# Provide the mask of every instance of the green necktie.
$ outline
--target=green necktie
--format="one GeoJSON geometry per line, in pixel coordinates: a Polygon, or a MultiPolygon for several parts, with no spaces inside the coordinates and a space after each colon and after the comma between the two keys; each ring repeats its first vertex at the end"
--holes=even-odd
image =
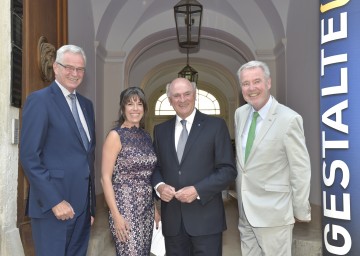
{"type": "Polygon", "coordinates": [[[246,162],[248,157],[255,138],[256,125],[257,119],[259,115],[259,113],[254,111],[251,124],[249,129],[246,146],[245,153],[245,162],[246,162]]]}

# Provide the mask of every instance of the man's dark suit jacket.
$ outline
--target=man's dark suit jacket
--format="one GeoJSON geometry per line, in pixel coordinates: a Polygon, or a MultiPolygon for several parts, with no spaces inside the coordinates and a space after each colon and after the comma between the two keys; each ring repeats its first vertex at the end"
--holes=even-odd
{"type": "Polygon", "coordinates": [[[161,201],[161,216],[163,224],[163,232],[165,236],[173,236],[177,235],[180,229],[182,220],[187,233],[193,236],[207,235],[219,233],[226,230],[226,224],[225,215],[222,197],[222,191],[235,179],[237,174],[234,161],[233,151],[229,134],[226,124],[223,119],[218,118],[206,115],[197,110],[184,151],[181,163],[178,162],[176,151],[174,138],[176,117],[154,127],[154,146],[158,161],[152,179],[153,186],[157,185],[159,182],[163,182],[174,187],[176,191],[187,186],[195,186],[200,198],[190,203],[180,203],[175,197],[168,203],[161,201]]]}
{"type": "Polygon", "coordinates": [[[33,218],[45,218],[53,216],[52,207],[64,200],[70,203],[75,212],[75,217],[79,215],[84,211],[86,202],[90,198],[91,213],[94,217],[95,209],[94,164],[95,134],[95,124],[93,106],[91,101],[77,93],[77,98],[82,110],[87,123],[91,139],[91,143],[87,151],[83,145],[82,140],[71,111],[67,102],[61,90],[54,81],[50,86],[35,92],[29,95],[24,106],[23,111],[20,147],[20,159],[25,173],[30,183],[30,187],[28,209],[28,215],[33,218]],[[89,181],[91,185],[90,194],[89,196],[89,181]]]}

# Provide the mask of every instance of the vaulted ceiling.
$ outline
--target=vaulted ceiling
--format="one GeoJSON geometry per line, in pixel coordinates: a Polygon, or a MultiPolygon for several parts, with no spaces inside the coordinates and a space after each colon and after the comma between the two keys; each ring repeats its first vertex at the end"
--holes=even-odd
{"type": "MultiPolygon", "coordinates": [[[[93,16],[96,40],[106,53],[106,58],[110,59],[114,57],[122,56],[126,57],[125,66],[125,84],[141,86],[150,92],[155,91],[157,87],[171,81],[186,64],[186,51],[179,48],[177,42],[173,7],[180,1],[178,0],[92,0],[93,16]]],[[[233,97],[237,87],[236,72],[240,65],[246,61],[254,58],[259,53],[273,53],[276,46],[285,36],[287,16],[290,0],[198,0],[203,6],[203,14],[200,45],[197,49],[189,51],[190,65],[199,72],[199,84],[215,86],[224,91],[227,97],[233,97]]]]}

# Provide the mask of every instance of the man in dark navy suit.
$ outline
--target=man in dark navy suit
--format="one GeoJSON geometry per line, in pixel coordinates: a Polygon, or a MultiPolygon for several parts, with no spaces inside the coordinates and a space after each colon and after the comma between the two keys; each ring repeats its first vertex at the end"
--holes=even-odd
{"type": "Polygon", "coordinates": [[[91,225],[94,219],[95,207],[94,169],[95,128],[94,112],[92,102],[75,91],[81,83],[85,74],[86,57],[83,50],[79,46],[65,45],[58,49],[56,59],[53,67],[55,74],[55,81],[45,88],[30,94],[27,99],[23,111],[20,148],[20,159],[25,173],[30,184],[28,210],[27,214],[31,217],[32,232],[37,256],[59,255],[64,256],[77,255],[86,255],[91,225]]]}
{"type": "Polygon", "coordinates": [[[154,146],[158,160],[152,179],[152,183],[161,199],[161,216],[167,256],[178,255],[186,256],[190,255],[217,256],[222,255],[222,233],[226,228],[225,212],[222,197],[222,192],[229,184],[235,180],[237,174],[234,161],[233,151],[229,134],[225,121],[219,118],[203,114],[195,108],[196,92],[196,85],[183,78],[176,78],[167,87],[167,96],[176,113],[172,119],[156,126],[154,130],[154,146]],[[186,126],[188,137],[183,135],[186,126]],[[177,156],[180,150],[182,156],[177,156]],[[180,145],[185,145],[182,150],[180,145]]]}

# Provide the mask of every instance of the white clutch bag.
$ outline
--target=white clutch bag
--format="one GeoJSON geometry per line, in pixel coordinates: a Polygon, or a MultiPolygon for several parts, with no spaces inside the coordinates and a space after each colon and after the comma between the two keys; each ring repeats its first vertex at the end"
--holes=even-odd
{"type": "Polygon", "coordinates": [[[158,229],[156,229],[156,224],[154,220],[153,234],[152,239],[151,249],[151,253],[156,256],[164,256],[166,252],[165,248],[165,244],[164,237],[162,233],[162,223],[160,220],[158,229]]]}

